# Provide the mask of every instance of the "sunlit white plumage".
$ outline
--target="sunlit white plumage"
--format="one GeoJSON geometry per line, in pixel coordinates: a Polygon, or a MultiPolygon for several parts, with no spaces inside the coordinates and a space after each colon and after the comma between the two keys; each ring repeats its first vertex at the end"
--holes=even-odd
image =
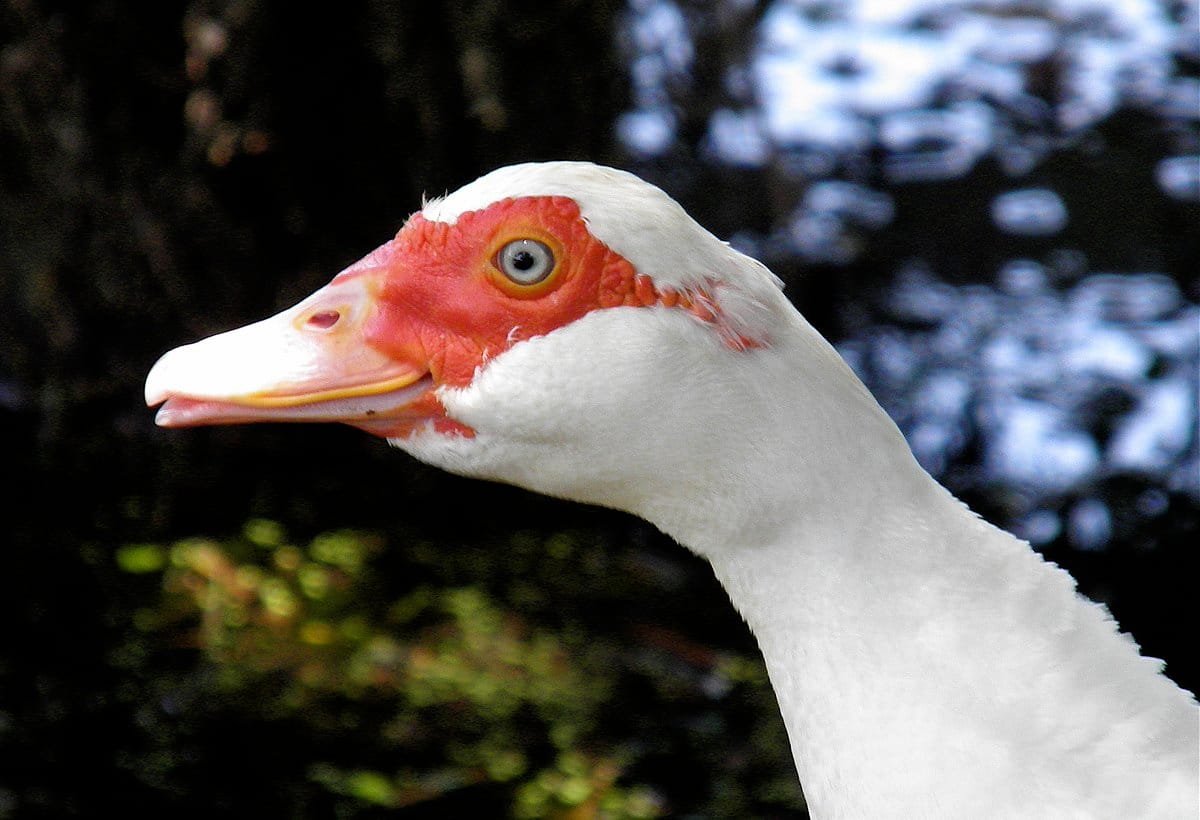
{"type": "MultiPolygon", "coordinates": [[[[603,308],[484,357],[469,382],[435,386],[444,414],[473,434],[451,434],[429,422],[390,438],[417,458],[461,474],[510,482],[544,493],[622,509],[644,518],[707,559],[761,645],[814,818],[1181,818],[1197,814],[1198,720],[1195,700],[1160,674],[1161,662],[1143,657],[1102,608],[1077,596],[1072,579],[1017,539],[977,518],[919,467],[899,431],[833,349],[785,299],[773,274],[702,229],[666,194],[628,174],[583,163],[546,163],[503,168],[423,208],[423,219],[453,227],[461,217],[511,198],[555,196],[572,198],[591,234],[661,286],[707,289],[732,327],[757,343],[740,350],[686,311],[660,306],[603,308]]],[[[147,380],[148,400],[195,396],[186,374],[206,358],[201,343],[190,354],[168,354],[147,380]]]]}

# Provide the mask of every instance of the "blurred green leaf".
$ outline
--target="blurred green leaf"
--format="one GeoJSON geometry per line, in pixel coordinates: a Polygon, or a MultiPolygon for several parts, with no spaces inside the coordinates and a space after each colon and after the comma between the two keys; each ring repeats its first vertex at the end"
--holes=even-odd
{"type": "Polygon", "coordinates": [[[116,551],[115,558],[118,567],[125,572],[136,574],[142,574],[158,572],[165,566],[167,559],[167,552],[161,546],[152,544],[136,544],[121,547],[116,551]]]}
{"type": "Polygon", "coordinates": [[[389,778],[377,772],[369,771],[359,771],[352,774],[347,780],[348,790],[352,795],[365,802],[386,806],[394,804],[396,798],[395,790],[389,778]]]}

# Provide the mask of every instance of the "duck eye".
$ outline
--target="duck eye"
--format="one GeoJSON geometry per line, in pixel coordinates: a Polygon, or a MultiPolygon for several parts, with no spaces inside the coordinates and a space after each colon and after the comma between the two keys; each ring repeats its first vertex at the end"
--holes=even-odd
{"type": "Polygon", "coordinates": [[[555,268],[555,258],[550,248],[541,242],[530,239],[519,239],[508,243],[501,249],[496,258],[495,264],[509,280],[520,285],[531,285],[539,283],[548,278],[555,268]]]}

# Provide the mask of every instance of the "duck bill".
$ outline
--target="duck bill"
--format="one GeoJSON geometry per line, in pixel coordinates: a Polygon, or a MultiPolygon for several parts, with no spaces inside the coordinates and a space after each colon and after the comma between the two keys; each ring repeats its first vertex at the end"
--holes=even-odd
{"type": "Polygon", "coordinates": [[[348,271],[297,305],[270,318],[175,349],[162,356],[148,374],[144,393],[148,406],[161,405],[155,420],[160,426],[175,427],[263,422],[343,422],[384,437],[403,435],[431,418],[440,406],[433,394],[434,385],[426,363],[387,355],[369,343],[365,331],[378,311],[376,293],[381,269],[348,271]]]}

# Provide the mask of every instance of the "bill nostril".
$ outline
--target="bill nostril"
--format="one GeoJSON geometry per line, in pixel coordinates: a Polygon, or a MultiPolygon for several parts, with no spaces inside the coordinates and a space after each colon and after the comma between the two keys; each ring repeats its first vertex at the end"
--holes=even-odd
{"type": "Polygon", "coordinates": [[[307,327],[316,330],[327,330],[333,327],[340,319],[340,312],[333,310],[323,310],[312,314],[308,319],[306,323],[307,327]]]}

